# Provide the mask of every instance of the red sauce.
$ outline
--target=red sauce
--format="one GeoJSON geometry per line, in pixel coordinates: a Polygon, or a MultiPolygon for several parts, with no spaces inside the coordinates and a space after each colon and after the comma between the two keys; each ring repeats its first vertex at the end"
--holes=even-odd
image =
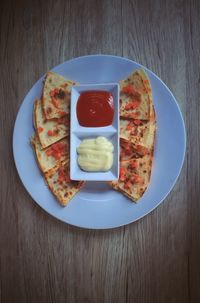
{"type": "Polygon", "coordinates": [[[111,125],[113,120],[114,112],[114,105],[113,96],[110,92],[104,91],[87,91],[80,94],[77,104],[77,114],[78,120],[80,125],[86,127],[101,127],[111,125]]]}

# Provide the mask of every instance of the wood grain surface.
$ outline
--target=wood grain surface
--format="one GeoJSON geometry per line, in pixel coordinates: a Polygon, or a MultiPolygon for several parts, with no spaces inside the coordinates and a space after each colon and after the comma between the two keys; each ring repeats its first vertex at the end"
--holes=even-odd
{"type": "Polygon", "coordinates": [[[178,0],[170,1],[154,0],[150,1],[140,0],[88,0],[26,1],[2,0],[0,4],[0,64],[1,68],[0,87],[0,172],[1,176],[0,185],[0,303],[17,302],[47,302],[128,303],[200,302],[200,105],[200,1],[178,0]],[[12,135],[15,118],[22,100],[35,81],[48,70],[60,63],[77,56],[97,53],[110,54],[128,57],[144,65],[160,76],[173,92],[177,99],[185,119],[187,130],[187,154],[182,172],[174,189],[164,202],[150,214],[137,222],[124,227],[111,230],[86,230],[73,227],[58,221],[47,214],[33,201],[21,184],[14,165],[12,153],[12,135]]]}

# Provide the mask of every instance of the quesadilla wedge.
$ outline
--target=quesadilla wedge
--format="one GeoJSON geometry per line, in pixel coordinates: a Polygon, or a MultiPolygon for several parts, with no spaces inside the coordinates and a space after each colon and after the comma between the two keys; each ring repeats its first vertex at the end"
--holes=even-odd
{"type": "Polygon", "coordinates": [[[70,80],[65,79],[63,76],[57,74],[52,72],[48,72],[45,79],[42,98],[42,104],[46,119],[50,119],[63,117],[64,115],[69,114],[70,99],[71,89],[72,85],[75,85],[76,83],[70,80]]]}
{"type": "Polygon", "coordinates": [[[141,158],[140,158],[123,161],[120,164],[120,176],[118,181],[109,182],[113,188],[113,189],[117,190],[121,192],[135,202],[136,202],[141,198],[147,187],[149,183],[151,174],[152,162],[152,154],[148,154],[141,158]]]}
{"type": "Polygon", "coordinates": [[[67,204],[73,197],[81,188],[84,184],[84,182],[82,181],[74,181],[70,179],[69,172],[69,163],[62,163],[62,165],[60,166],[55,167],[44,174],[46,182],[47,183],[50,189],[57,199],[62,206],[66,206],[67,204]]]}
{"type": "Polygon", "coordinates": [[[143,70],[135,70],[127,79],[120,81],[120,116],[128,118],[144,120],[149,120],[150,102],[148,91],[149,88],[146,82],[149,82],[148,78],[146,74],[143,70]]]}
{"type": "Polygon", "coordinates": [[[69,161],[69,137],[64,138],[61,140],[44,149],[42,147],[37,136],[38,135],[33,135],[31,139],[31,143],[35,153],[38,164],[42,172],[45,173],[51,169],[59,164],[59,163],[64,161],[67,162],[69,161]]]}
{"type": "Polygon", "coordinates": [[[150,82],[147,76],[143,70],[138,70],[135,77],[136,77],[135,81],[137,84],[138,90],[148,95],[149,105],[149,120],[131,119],[126,118],[122,117],[120,119],[120,136],[123,140],[122,143],[126,143],[127,148],[130,149],[132,143],[132,149],[136,150],[138,154],[143,155],[153,150],[154,144],[156,125],[155,112],[153,104],[152,93],[150,82]],[[138,74],[143,78],[142,86],[140,86],[141,82],[138,79],[138,74]]]}
{"type": "Polygon", "coordinates": [[[45,119],[42,108],[42,104],[41,100],[36,100],[35,102],[34,111],[36,128],[36,132],[40,142],[42,148],[45,148],[67,136],[68,136],[69,132],[69,123],[70,125],[69,119],[69,115],[67,115],[58,119],[46,120],[45,119]]]}

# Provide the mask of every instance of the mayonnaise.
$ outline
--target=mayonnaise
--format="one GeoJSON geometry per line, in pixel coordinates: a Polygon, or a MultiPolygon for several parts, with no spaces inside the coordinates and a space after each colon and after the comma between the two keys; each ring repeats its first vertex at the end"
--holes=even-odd
{"type": "Polygon", "coordinates": [[[113,164],[113,154],[114,148],[112,143],[108,141],[105,137],[101,136],[93,139],[84,139],[81,143],[77,149],[78,157],[78,163],[81,169],[85,171],[95,172],[100,171],[109,171],[113,164]]]}

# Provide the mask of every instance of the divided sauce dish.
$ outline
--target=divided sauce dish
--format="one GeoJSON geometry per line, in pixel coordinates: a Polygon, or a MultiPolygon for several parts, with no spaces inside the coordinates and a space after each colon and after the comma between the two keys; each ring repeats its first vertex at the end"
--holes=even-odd
{"type": "Polygon", "coordinates": [[[71,100],[70,123],[70,177],[72,180],[95,181],[108,181],[117,180],[119,176],[119,156],[120,152],[119,141],[119,83],[106,83],[104,84],[90,84],[75,86],[72,87],[71,94],[71,100]],[[89,91],[98,91],[111,93],[113,97],[114,110],[114,114],[112,124],[107,126],[99,127],[89,127],[81,126],[78,119],[77,112],[77,105],[79,98],[81,94],[89,91]],[[85,139],[92,139],[103,136],[112,143],[114,148],[113,155],[113,163],[111,167],[108,171],[98,171],[94,172],[86,171],[81,169],[78,163],[78,158],[77,149],[81,143],[85,139]]]}

